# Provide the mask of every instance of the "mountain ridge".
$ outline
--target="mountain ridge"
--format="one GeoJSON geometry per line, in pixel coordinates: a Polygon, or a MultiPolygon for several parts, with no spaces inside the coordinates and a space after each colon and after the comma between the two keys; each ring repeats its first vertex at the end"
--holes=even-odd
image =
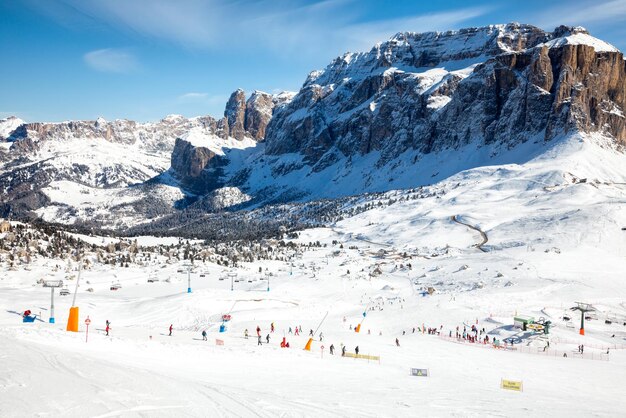
{"type": "MultiPolygon", "coordinates": [[[[347,53],[333,60],[324,70],[310,72],[298,93],[273,95],[255,90],[248,98],[240,88],[230,96],[222,119],[169,117],[154,125],[167,132],[165,141],[147,141],[142,152],[159,154],[151,169],[141,169],[142,174],[126,174],[123,181],[87,182],[90,187],[112,187],[125,196],[124,187],[132,186],[140,201],[149,203],[122,205],[124,213],[130,214],[130,225],[155,219],[144,215],[146,206],[160,208],[155,216],[166,216],[191,204],[212,211],[253,208],[269,204],[337,197],[433,184],[459,171],[499,162],[523,162],[523,152],[532,155],[548,150],[551,141],[580,133],[608,137],[616,147],[626,143],[626,128],[623,111],[626,106],[626,65],[622,53],[608,43],[592,37],[584,28],[560,26],[550,33],[533,26],[513,23],[443,32],[403,32],[374,46],[369,52],[347,53]],[[161,192],[169,198],[159,200],[161,192]]],[[[28,160],[50,139],[65,140],[67,125],[89,138],[118,141],[126,147],[146,139],[136,135],[120,135],[142,125],[131,121],[117,122],[96,121],[86,126],[79,122],[67,122],[64,129],[52,129],[40,124],[22,125],[11,134],[9,152],[28,160]]],[[[55,218],[76,219],[83,217],[65,216],[84,207],[50,201],[50,185],[61,180],[85,182],[76,172],[90,171],[73,165],[67,173],[52,172],[36,183],[28,204],[23,204],[24,197],[15,192],[3,202],[5,215],[22,199],[22,213],[39,210],[39,217],[52,205],[55,218]]],[[[21,166],[9,158],[0,175],[0,186],[28,188],[28,173],[17,176],[25,181],[13,185],[21,166]]]]}

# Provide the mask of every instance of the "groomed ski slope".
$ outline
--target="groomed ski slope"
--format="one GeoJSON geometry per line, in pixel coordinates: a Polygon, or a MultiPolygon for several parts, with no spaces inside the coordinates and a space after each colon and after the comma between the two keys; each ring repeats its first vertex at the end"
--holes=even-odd
{"type": "Polygon", "coordinates": [[[199,263],[192,274],[192,294],[187,293],[187,274],[160,259],[154,266],[122,268],[98,265],[84,272],[77,297],[81,320],[80,333],[64,332],[71,297],[56,297],[57,323],[22,324],[19,313],[28,308],[48,319],[49,291],[34,283],[43,276],[63,278],[65,262],[39,259],[26,269],[22,265],[15,271],[0,271],[0,416],[124,417],[143,416],[379,417],[418,416],[619,416],[626,408],[623,387],[626,365],[626,312],[624,264],[626,257],[626,224],[623,156],[589,141],[565,141],[552,155],[546,154],[523,165],[485,167],[464,172],[437,185],[442,192],[433,197],[396,203],[387,208],[370,210],[326,228],[303,231],[297,241],[328,244],[293,257],[290,262],[262,261],[241,264],[233,292],[221,266],[199,263]],[[476,323],[495,338],[521,337],[515,351],[441,338],[476,323]],[[553,321],[549,349],[543,337],[520,333],[512,327],[515,313],[553,321]],[[579,316],[569,310],[577,300],[594,304],[599,310],[587,323],[585,336],[578,335],[579,316]],[[333,343],[338,355],[342,342],[351,353],[358,344],[361,354],[381,356],[380,362],[329,355],[328,348],[333,343]],[[482,241],[479,233],[450,220],[452,216],[487,233],[486,253],[474,247],[482,241]],[[328,315],[310,351],[304,351],[309,329],[315,329],[327,311],[328,315]],[[523,380],[523,393],[500,389],[500,379],[523,380]],[[412,331],[421,326],[441,328],[441,337],[412,331]],[[410,377],[409,368],[429,368],[430,377],[410,377]],[[225,333],[219,332],[221,314],[232,314],[225,333]],[[83,321],[88,314],[92,322],[87,343],[83,321]],[[290,335],[287,330],[301,324],[304,336],[290,335]],[[254,329],[262,327],[263,345],[258,347],[254,329]],[[273,321],[277,327],[268,345],[264,342],[273,321]],[[272,272],[269,286],[258,268],[272,272]],[[111,336],[104,336],[105,320],[111,320],[111,336]],[[285,333],[291,348],[278,346],[285,333]],[[112,282],[123,284],[119,291],[108,290],[112,282]],[[363,320],[360,334],[350,330],[363,320]],[[146,283],[152,273],[162,281],[146,283]],[[421,296],[428,287],[436,289],[432,295],[421,296]],[[200,331],[208,330],[208,341],[202,341],[200,331]],[[584,357],[577,352],[579,344],[585,344],[584,357]],[[173,336],[167,336],[169,324],[174,326],[173,336]],[[51,271],[56,263],[62,267],[57,273],[51,271]],[[245,328],[252,337],[244,339],[245,328]]]}

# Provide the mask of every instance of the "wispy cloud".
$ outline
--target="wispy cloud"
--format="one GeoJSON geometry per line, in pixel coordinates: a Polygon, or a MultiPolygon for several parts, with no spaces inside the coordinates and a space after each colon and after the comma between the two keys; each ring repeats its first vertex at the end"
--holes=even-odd
{"type": "Polygon", "coordinates": [[[221,106],[225,105],[230,95],[224,94],[214,94],[212,95],[208,93],[198,92],[188,92],[177,97],[177,101],[182,104],[193,104],[195,105],[200,104],[210,106],[221,106]]]}
{"type": "MultiPolygon", "coordinates": [[[[384,40],[400,30],[419,31],[440,30],[453,28],[464,22],[488,12],[487,8],[474,7],[423,14],[417,13],[410,18],[376,20],[364,22],[361,0],[331,0],[312,2],[301,0],[273,0],[224,2],[215,0],[109,0],[105,1],[89,0],[63,0],[65,17],[69,9],[79,14],[81,19],[87,18],[129,33],[176,42],[190,48],[245,48],[251,45],[279,54],[314,54],[335,55],[348,50],[364,49],[374,42],[384,40]]],[[[58,9],[54,16],[61,14],[58,9]]]]}
{"type": "Polygon", "coordinates": [[[603,26],[622,24],[626,21],[626,1],[622,0],[611,0],[609,1],[597,1],[590,4],[585,2],[577,1],[562,3],[555,7],[547,10],[543,10],[530,20],[534,23],[549,30],[561,24],[578,25],[587,25],[601,22],[603,26]]]}
{"type": "Polygon", "coordinates": [[[183,101],[201,101],[206,100],[207,96],[208,98],[208,93],[189,92],[181,95],[178,98],[178,100],[183,101]]]}
{"type": "Polygon", "coordinates": [[[128,73],[136,71],[139,67],[137,59],[129,51],[118,49],[108,48],[106,49],[101,49],[88,52],[83,57],[86,64],[90,67],[98,71],[104,72],[121,73],[128,73]]]}

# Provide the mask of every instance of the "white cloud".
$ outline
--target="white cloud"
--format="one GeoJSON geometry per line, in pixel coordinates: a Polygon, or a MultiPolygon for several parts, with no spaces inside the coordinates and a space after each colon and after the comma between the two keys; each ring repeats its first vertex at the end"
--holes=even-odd
{"type": "Polygon", "coordinates": [[[181,101],[200,101],[204,100],[208,97],[207,93],[190,92],[181,95],[177,98],[181,101]]]}
{"type": "Polygon", "coordinates": [[[83,58],[86,64],[97,71],[117,73],[128,73],[136,71],[139,67],[138,61],[136,59],[130,52],[123,50],[110,48],[91,51],[85,54],[83,58]]]}
{"type": "Polygon", "coordinates": [[[620,24],[626,20],[626,0],[611,0],[609,1],[600,1],[594,2],[590,5],[579,2],[567,2],[552,8],[543,10],[539,13],[531,20],[536,24],[546,29],[552,29],[557,26],[562,24],[575,25],[588,25],[596,23],[600,23],[605,26],[620,24]]]}
{"type": "Polygon", "coordinates": [[[189,92],[178,96],[177,100],[181,103],[194,104],[203,104],[213,106],[221,106],[225,105],[230,95],[222,94],[217,94],[211,95],[207,93],[197,92],[189,92]]]}

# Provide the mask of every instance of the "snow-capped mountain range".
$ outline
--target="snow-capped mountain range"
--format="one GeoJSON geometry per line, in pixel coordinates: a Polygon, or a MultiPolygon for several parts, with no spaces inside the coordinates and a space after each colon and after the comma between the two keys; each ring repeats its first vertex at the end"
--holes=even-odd
{"type": "MultiPolygon", "coordinates": [[[[59,123],[24,123],[14,118],[0,120],[0,188],[2,192],[0,216],[38,216],[47,221],[70,223],[90,221],[106,227],[120,228],[174,216],[189,206],[215,212],[228,207],[251,209],[273,203],[296,202],[415,187],[436,183],[466,169],[503,164],[523,164],[552,152],[565,141],[590,141],[621,159],[626,137],[626,64],[622,53],[607,43],[589,35],[584,28],[560,26],[550,33],[533,26],[514,23],[444,32],[401,33],[363,53],[348,53],[332,61],[324,70],[311,72],[298,93],[269,94],[255,91],[249,98],[241,89],[232,94],[220,121],[208,116],[189,119],[174,115],[155,123],[142,124],[130,121],[75,121],[59,123]]],[[[574,168],[560,167],[565,172],[574,168]]]]}

